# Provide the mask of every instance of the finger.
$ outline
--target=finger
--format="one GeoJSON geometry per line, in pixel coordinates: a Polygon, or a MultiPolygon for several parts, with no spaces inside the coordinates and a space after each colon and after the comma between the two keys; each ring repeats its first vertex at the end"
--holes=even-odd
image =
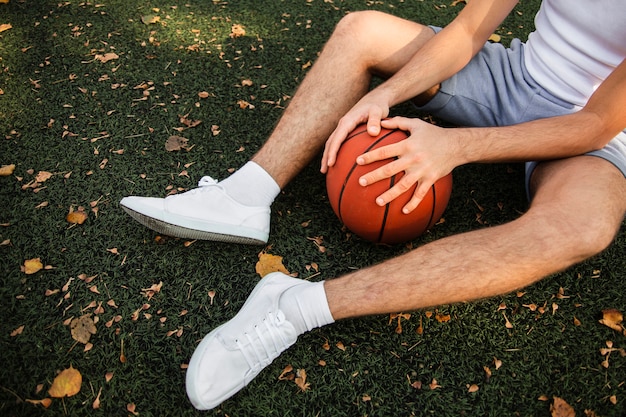
{"type": "Polygon", "coordinates": [[[368,133],[372,136],[379,136],[381,129],[381,121],[383,118],[383,114],[380,109],[376,108],[375,110],[371,110],[368,116],[367,125],[367,129],[368,133]]]}
{"type": "MultiPolygon", "coordinates": [[[[359,179],[359,185],[365,186],[373,184],[379,181],[387,179],[399,173],[404,171],[406,167],[402,161],[396,159],[389,162],[362,175],[359,179]]],[[[358,157],[357,160],[358,163],[358,157]]]]}
{"type": "Polygon", "coordinates": [[[340,122],[337,127],[329,137],[326,142],[322,158],[320,171],[325,174],[328,168],[334,165],[336,161],[337,152],[349,133],[357,126],[355,124],[352,128],[350,124],[340,122]]]}
{"type": "Polygon", "coordinates": [[[414,128],[419,121],[418,119],[409,118],[405,117],[397,116],[392,118],[383,120],[381,123],[382,127],[389,129],[398,129],[406,131],[409,131],[414,128]]]}
{"type": "Polygon", "coordinates": [[[379,206],[383,206],[391,202],[411,189],[411,187],[417,182],[409,178],[406,174],[401,180],[388,190],[382,194],[378,198],[377,196],[376,202],[379,206]]]}
{"type": "Polygon", "coordinates": [[[380,147],[366,153],[358,156],[356,162],[360,165],[366,165],[375,162],[389,159],[397,157],[401,155],[402,146],[396,143],[397,144],[393,144],[380,147]]]}
{"type": "Polygon", "coordinates": [[[412,197],[409,201],[403,208],[402,210],[404,214],[408,214],[415,210],[430,190],[432,184],[429,185],[425,182],[419,184],[414,193],[412,197]]]}

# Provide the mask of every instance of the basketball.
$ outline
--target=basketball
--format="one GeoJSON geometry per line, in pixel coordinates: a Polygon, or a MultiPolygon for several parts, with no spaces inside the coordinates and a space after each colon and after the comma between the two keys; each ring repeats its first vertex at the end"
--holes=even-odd
{"type": "Polygon", "coordinates": [[[399,173],[392,177],[367,186],[361,186],[358,181],[361,176],[391,161],[384,160],[361,166],[356,163],[357,157],[371,150],[398,142],[407,138],[409,133],[401,130],[382,129],[379,135],[375,137],[369,135],[365,125],[359,125],[346,139],[340,149],[334,166],[329,167],[326,178],[326,184],[329,201],[339,220],[352,232],[364,239],[377,243],[395,244],[411,240],[421,235],[439,221],[448,203],[452,188],[452,175],[448,174],[432,185],[429,191],[417,208],[405,215],[402,210],[414,193],[417,184],[385,206],[378,206],[374,200],[401,179],[404,173],[399,173]]]}

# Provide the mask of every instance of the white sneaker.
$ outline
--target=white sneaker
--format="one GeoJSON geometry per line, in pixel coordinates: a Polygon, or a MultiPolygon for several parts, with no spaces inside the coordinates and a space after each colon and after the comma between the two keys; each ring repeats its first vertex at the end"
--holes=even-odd
{"type": "Polygon", "coordinates": [[[216,181],[210,177],[203,177],[200,181],[197,188],[181,194],[172,195],[165,198],[141,197],[136,196],[126,197],[121,200],[120,204],[125,211],[138,222],[151,229],[166,235],[183,238],[247,244],[266,244],[269,236],[270,222],[270,207],[252,207],[243,205],[232,199],[216,181]]]}
{"type": "Polygon", "coordinates": [[[293,278],[281,273],[272,273],[263,278],[256,286],[239,312],[235,317],[206,335],[194,352],[189,363],[186,378],[186,386],[187,394],[194,407],[200,410],[208,410],[216,407],[243,388],[267,366],[284,351],[296,342],[298,334],[294,327],[279,309],[279,299],[286,290],[302,283],[300,279],[293,278]]]}

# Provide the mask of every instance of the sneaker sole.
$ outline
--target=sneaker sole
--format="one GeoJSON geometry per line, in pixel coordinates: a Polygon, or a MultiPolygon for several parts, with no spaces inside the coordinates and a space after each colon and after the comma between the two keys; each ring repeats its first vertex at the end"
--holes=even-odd
{"type": "Polygon", "coordinates": [[[203,240],[219,242],[256,245],[265,245],[267,241],[250,237],[211,232],[193,229],[165,222],[143,214],[122,205],[121,207],[135,220],[146,227],[155,231],[169,236],[196,240],[203,240]]]}

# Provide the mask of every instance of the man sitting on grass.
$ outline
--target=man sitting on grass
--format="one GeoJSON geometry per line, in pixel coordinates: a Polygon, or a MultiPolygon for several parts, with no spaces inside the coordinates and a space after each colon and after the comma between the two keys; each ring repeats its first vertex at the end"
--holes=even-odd
{"type": "Polygon", "coordinates": [[[545,0],[536,17],[536,29],[525,44],[515,39],[509,47],[484,43],[518,2],[514,0],[471,0],[446,28],[432,28],[382,13],[367,11],[352,13],[342,19],[264,146],[248,163],[221,183],[204,176],[197,189],[165,198],[126,197],[120,203],[137,221],[159,232],[186,238],[262,244],[268,240],[271,203],[283,187],[324,148],[321,172],[333,166],[340,144],[359,123],[367,123],[369,133],[376,136],[381,126],[409,131],[410,139],[362,155],[356,160],[361,165],[395,156],[396,160],[359,178],[364,186],[404,171],[405,175],[397,184],[377,198],[376,203],[385,205],[416,183],[419,187],[403,210],[412,212],[431,185],[459,165],[475,162],[529,161],[526,176],[531,205],[526,213],[511,223],[440,239],[378,265],[328,281],[312,283],[277,273],[263,277],[235,318],[210,332],[193,353],[187,373],[187,392],[196,409],[212,409],[237,392],[305,332],[343,318],[411,310],[493,296],[516,290],[601,252],[612,242],[623,220],[626,210],[626,14],[622,0],[573,3],[567,0],[545,0]],[[421,109],[465,128],[439,128],[418,119],[396,118],[385,120],[391,106],[411,99],[421,109]],[[387,80],[368,93],[373,75],[387,80]]]}

